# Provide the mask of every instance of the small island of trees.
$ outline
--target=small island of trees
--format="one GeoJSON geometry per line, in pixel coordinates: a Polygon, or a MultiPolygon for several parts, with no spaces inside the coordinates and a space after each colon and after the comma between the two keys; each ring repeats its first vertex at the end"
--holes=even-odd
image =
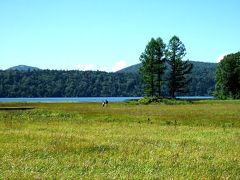
{"type": "Polygon", "coordinates": [[[156,39],[152,38],[150,42],[147,45],[145,50],[140,57],[140,61],[142,62],[142,66],[140,70],[143,77],[144,82],[145,96],[156,96],[161,97],[161,90],[163,87],[168,89],[168,96],[172,98],[176,98],[176,93],[184,93],[188,91],[187,86],[191,80],[188,75],[191,73],[193,66],[189,61],[183,61],[183,58],[186,54],[186,50],[184,45],[177,36],[173,36],[170,40],[167,46],[160,37],[156,39]],[[167,75],[166,73],[167,65],[169,68],[167,75]]]}

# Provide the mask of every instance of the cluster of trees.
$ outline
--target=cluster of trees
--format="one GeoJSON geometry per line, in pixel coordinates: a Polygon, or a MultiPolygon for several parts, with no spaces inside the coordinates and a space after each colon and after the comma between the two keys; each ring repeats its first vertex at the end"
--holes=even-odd
{"type": "Polygon", "coordinates": [[[161,96],[163,87],[168,89],[168,96],[175,98],[176,93],[185,93],[188,91],[187,86],[191,80],[190,76],[188,76],[191,72],[193,65],[188,61],[182,61],[183,58],[186,54],[186,50],[184,45],[177,36],[173,36],[170,40],[167,46],[160,37],[156,39],[152,38],[150,42],[147,45],[144,52],[140,55],[140,60],[142,63],[142,67],[140,68],[140,72],[143,76],[145,93],[146,96],[161,96]],[[167,65],[169,70],[167,75],[165,75],[167,67],[167,65]]]}
{"type": "Polygon", "coordinates": [[[49,70],[29,71],[8,70],[4,71],[0,71],[0,97],[90,97],[113,96],[143,96],[143,91],[141,85],[142,80],[138,74],[132,73],[111,73],[96,71],[63,71],[49,70]]]}
{"type": "Polygon", "coordinates": [[[230,99],[228,98],[235,99],[240,99],[240,52],[236,52],[238,53],[230,54],[228,55],[223,58],[218,65],[216,73],[216,84],[215,95],[217,98],[224,99],[230,99]]]}

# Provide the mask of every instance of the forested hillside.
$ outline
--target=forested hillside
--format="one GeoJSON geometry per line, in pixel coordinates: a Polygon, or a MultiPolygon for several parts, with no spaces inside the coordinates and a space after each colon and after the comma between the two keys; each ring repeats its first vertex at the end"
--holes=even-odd
{"type": "Polygon", "coordinates": [[[143,91],[141,87],[141,83],[140,76],[135,73],[109,73],[97,71],[59,71],[53,70],[31,71],[26,71],[9,70],[5,71],[0,71],[0,97],[88,97],[111,96],[143,96],[143,91]]]}
{"type": "MultiPolygon", "coordinates": [[[[0,97],[89,97],[112,96],[143,96],[143,85],[141,77],[138,70],[141,64],[135,65],[115,73],[110,73],[98,71],[68,71],[46,70],[21,71],[17,70],[10,70],[0,71],[0,97]]],[[[211,63],[195,62],[191,61],[194,65],[191,76],[192,77],[192,81],[189,86],[189,93],[184,95],[211,95],[214,89],[215,84],[214,80],[216,67],[216,63],[211,63]]],[[[167,90],[165,89],[162,95],[167,95],[167,90]]]]}
{"type": "Polygon", "coordinates": [[[212,94],[215,88],[215,76],[217,65],[217,63],[212,63],[196,62],[192,61],[193,65],[192,74],[191,73],[192,80],[190,84],[189,85],[189,94],[194,96],[201,95],[214,95],[212,94]]]}

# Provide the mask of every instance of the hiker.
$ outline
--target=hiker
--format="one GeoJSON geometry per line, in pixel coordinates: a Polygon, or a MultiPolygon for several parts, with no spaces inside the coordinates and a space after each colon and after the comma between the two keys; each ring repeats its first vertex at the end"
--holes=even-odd
{"type": "Polygon", "coordinates": [[[105,105],[107,106],[108,105],[108,101],[106,99],[105,101],[105,105]]]}
{"type": "Polygon", "coordinates": [[[102,102],[102,107],[106,106],[105,105],[105,101],[102,102]]]}

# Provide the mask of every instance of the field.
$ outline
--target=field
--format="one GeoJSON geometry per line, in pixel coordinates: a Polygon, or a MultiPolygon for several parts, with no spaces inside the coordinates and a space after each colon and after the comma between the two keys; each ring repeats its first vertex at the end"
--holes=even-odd
{"type": "Polygon", "coordinates": [[[240,179],[240,101],[213,101],[197,101],[192,104],[168,105],[161,104],[141,105],[136,105],[125,103],[110,103],[105,109],[98,103],[0,103],[0,107],[35,107],[35,109],[27,110],[0,110],[0,179],[119,179],[240,179]]]}

